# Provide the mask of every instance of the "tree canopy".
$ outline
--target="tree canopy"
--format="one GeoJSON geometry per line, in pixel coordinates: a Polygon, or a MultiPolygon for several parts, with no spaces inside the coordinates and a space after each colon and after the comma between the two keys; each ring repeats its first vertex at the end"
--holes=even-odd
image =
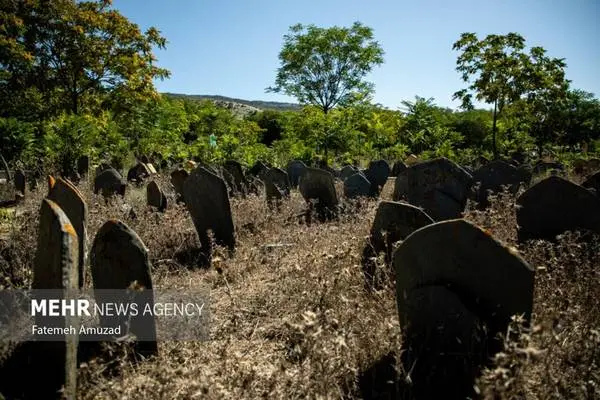
{"type": "Polygon", "coordinates": [[[326,114],[338,104],[345,104],[357,99],[364,99],[373,92],[373,84],[363,80],[374,66],[382,64],[384,52],[378,42],[374,40],[373,30],[359,22],[355,22],[350,28],[336,26],[328,28],[298,24],[291,27],[289,33],[284,36],[284,44],[279,56],[281,64],[278,70],[274,87],[267,88],[267,91],[282,93],[296,97],[300,103],[316,105],[326,114]]]}

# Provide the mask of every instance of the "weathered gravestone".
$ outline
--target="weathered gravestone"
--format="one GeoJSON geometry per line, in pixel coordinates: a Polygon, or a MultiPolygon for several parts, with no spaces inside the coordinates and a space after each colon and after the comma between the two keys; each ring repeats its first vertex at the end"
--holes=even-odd
{"type": "Polygon", "coordinates": [[[403,170],[407,169],[407,165],[405,164],[401,161],[396,161],[392,167],[391,176],[397,177],[403,170]]]}
{"type": "Polygon", "coordinates": [[[409,203],[423,208],[430,217],[437,221],[451,219],[460,217],[465,207],[472,180],[471,176],[456,164],[445,158],[439,158],[434,160],[423,162],[412,166],[406,170],[407,176],[407,198],[409,203]]]}
{"type": "Polygon", "coordinates": [[[267,170],[269,168],[266,164],[261,161],[256,161],[254,165],[248,170],[248,173],[254,176],[259,177],[262,172],[267,170]]]}
{"type": "Polygon", "coordinates": [[[159,186],[155,181],[151,181],[147,186],[146,190],[147,198],[147,204],[152,207],[156,207],[159,211],[164,212],[167,208],[168,203],[167,198],[159,186]]]}
{"type": "Polygon", "coordinates": [[[396,176],[394,183],[394,190],[392,196],[392,200],[395,201],[406,200],[408,197],[408,168],[400,172],[396,176]]]}
{"type": "Polygon", "coordinates": [[[464,220],[452,220],[432,224],[419,229],[406,238],[393,255],[393,259],[396,275],[396,295],[399,317],[405,337],[403,344],[405,351],[404,364],[413,371],[414,390],[417,398],[464,397],[471,391],[479,364],[488,357],[486,350],[492,352],[499,350],[500,343],[493,338],[499,333],[505,333],[513,315],[523,315],[527,323],[532,313],[534,281],[534,270],[518,255],[504,246],[478,227],[464,220]],[[486,325],[484,330],[479,326],[480,322],[486,325]]]}
{"type": "Polygon", "coordinates": [[[96,177],[106,170],[114,169],[110,164],[106,163],[102,163],[96,168],[95,173],[95,175],[96,177]]]}
{"type": "Polygon", "coordinates": [[[552,240],[558,235],[569,230],[587,229],[595,232],[600,233],[600,199],[588,190],[576,184],[557,176],[550,176],[531,187],[517,199],[517,223],[519,227],[518,236],[520,241],[532,239],[547,239],[552,240]]]}
{"type": "MultiPolygon", "coordinates": [[[[39,217],[39,228],[37,248],[34,263],[32,289],[37,290],[50,289],[54,290],[61,289],[51,294],[52,299],[73,299],[79,282],[78,270],[79,254],[79,247],[77,233],[66,215],[56,203],[48,199],[43,199],[39,217]]],[[[68,334],[64,336],[64,341],[44,341],[45,335],[36,335],[36,340],[40,340],[31,355],[31,368],[30,372],[41,380],[35,383],[46,391],[50,385],[56,393],[64,383],[66,397],[75,399],[76,390],[78,334],[68,334]]],[[[77,332],[80,320],[75,316],[47,316],[37,314],[35,320],[37,326],[52,328],[64,328],[73,327],[77,332]]],[[[33,296],[47,297],[44,293],[35,292],[33,296]]]]}
{"type": "Polygon", "coordinates": [[[357,167],[349,165],[345,165],[345,166],[341,168],[339,176],[343,181],[349,177],[355,174],[360,172],[360,171],[357,167]]]}
{"type": "Polygon", "coordinates": [[[344,196],[349,199],[360,197],[366,197],[372,195],[372,185],[370,181],[361,173],[355,173],[344,180],[344,196]]]}
{"type": "Polygon", "coordinates": [[[592,175],[587,178],[582,184],[583,188],[590,189],[594,190],[595,194],[599,196],[600,196],[600,171],[592,175]]]}
{"type": "Polygon", "coordinates": [[[246,195],[247,191],[248,184],[243,172],[242,165],[238,162],[233,160],[229,160],[224,163],[224,169],[230,174],[231,178],[230,187],[232,185],[233,193],[237,194],[246,195]]]}
{"type": "Polygon", "coordinates": [[[323,221],[331,219],[337,215],[338,200],[335,188],[333,175],[326,171],[320,169],[310,168],[306,168],[305,173],[300,177],[299,189],[304,199],[310,206],[309,213],[313,207],[316,209],[319,220],[323,221]]]}
{"type": "Polygon", "coordinates": [[[504,187],[508,187],[509,193],[516,194],[520,185],[530,183],[524,181],[523,173],[515,167],[500,160],[495,160],[483,166],[475,171],[473,175],[474,186],[478,186],[474,193],[474,198],[482,209],[489,206],[489,192],[496,193],[502,191],[504,187]]]}
{"type": "Polygon", "coordinates": [[[177,169],[171,173],[171,182],[174,188],[177,195],[177,201],[183,201],[183,191],[184,183],[187,178],[190,174],[184,169],[177,169]]]}
{"type": "Polygon", "coordinates": [[[26,184],[26,180],[24,172],[20,169],[16,169],[14,172],[14,183],[15,189],[18,194],[25,195],[26,184]]]}
{"type": "Polygon", "coordinates": [[[212,248],[212,244],[209,239],[208,230],[212,231],[216,244],[228,247],[231,252],[235,246],[234,228],[226,185],[223,180],[200,165],[190,175],[184,183],[184,196],[186,205],[191,215],[201,243],[203,253],[209,261],[212,248]]]}
{"type": "Polygon", "coordinates": [[[138,163],[130,168],[127,174],[127,182],[133,182],[140,183],[151,175],[151,173],[146,164],[142,163],[138,163]]]}
{"type": "Polygon", "coordinates": [[[122,179],[121,175],[114,169],[111,168],[102,172],[95,178],[94,183],[94,194],[98,194],[100,192],[106,198],[110,197],[117,194],[124,196],[126,188],[126,183],[122,179]]]}
{"type": "Polygon", "coordinates": [[[145,357],[157,354],[156,331],[154,315],[142,312],[147,307],[154,308],[154,296],[152,291],[151,268],[147,249],[137,234],[123,222],[116,220],[109,220],[100,229],[95,236],[90,254],[90,261],[94,290],[94,296],[97,303],[134,303],[138,305],[139,315],[124,315],[116,316],[100,315],[100,325],[104,327],[116,327],[121,326],[121,335],[133,335],[136,339],[135,349],[137,353],[145,357]]]}
{"type": "Polygon", "coordinates": [[[79,288],[83,288],[85,284],[85,262],[87,238],[87,234],[86,229],[88,212],[86,203],[81,193],[68,181],[58,178],[49,190],[48,198],[56,203],[64,212],[74,228],[78,238],[78,251],[79,257],[78,264],[79,288]]]}
{"type": "Polygon", "coordinates": [[[560,172],[564,172],[564,167],[561,163],[557,162],[547,161],[541,161],[537,163],[533,168],[533,175],[545,175],[550,173],[554,175],[560,172]]]}
{"type": "Polygon", "coordinates": [[[83,177],[83,176],[87,176],[89,171],[89,166],[90,162],[89,161],[89,157],[85,155],[82,156],[77,159],[77,164],[76,169],[79,175],[83,177]]]}
{"type": "Polygon", "coordinates": [[[278,168],[269,168],[265,171],[262,171],[260,177],[264,184],[267,202],[270,204],[274,201],[282,200],[285,197],[289,197],[290,193],[290,184],[288,176],[286,172],[278,168]]]}
{"type": "Polygon", "coordinates": [[[298,186],[300,178],[304,171],[307,167],[303,161],[293,160],[288,163],[286,170],[290,183],[291,187],[295,188],[298,186]]]}
{"type": "Polygon", "coordinates": [[[380,287],[376,273],[376,263],[374,259],[382,253],[384,254],[384,261],[386,265],[391,265],[393,252],[395,243],[403,240],[415,231],[434,222],[423,210],[409,204],[405,203],[385,201],[381,201],[378,206],[367,243],[363,251],[362,266],[366,281],[373,287],[380,287]]]}
{"type": "Polygon", "coordinates": [[[379,160],[375,161],[371,161],[368,167],[365,172],[365,176],[371,183],[371,192],[373,196],[378,196],[381,190],[386,183],[388,178],[390,174],[390,168],[388,163],[384,160],[379,160]]]}

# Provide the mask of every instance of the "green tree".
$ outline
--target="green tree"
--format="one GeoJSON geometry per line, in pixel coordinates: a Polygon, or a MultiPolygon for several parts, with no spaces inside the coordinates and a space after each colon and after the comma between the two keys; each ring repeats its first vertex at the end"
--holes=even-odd
{"type": "Polygon", "coordinates": [[[554,95],[567,86],[564,77],[565,60],[547,57],[542,47],[531,47],[529,54],[525,52],[525,39],[517,33],[510,33],[506,35],[489,35],[480,41],[474,33],[463,33],[458,41],[453,44],[453,49],[462,52],[457,59],[457,71],[461,73],[462,80],[470,85],[467,88],[456,92],[453,98],[462,100],[463,108],[472,108],[473,92],[477,101],[493,104],[492,143],[494,157],[498,157],[496,138],[498,118],[506,106],[518,101],[525,96],[532,111],[542,114],[547,112],[548,100],[554,95]]]}
{"type": "Polygon", "coordinates": [[[133,103],[156,95],[152,79],[168,77],[168,70],[156,67],[153,46],[163,48],[167,42],[154,27],[150,28],[144,33],[137,26],[111,7],[111,0],[87,1],[65,0],[29,0],[25,1],[1,1],[0,10],[0,106],[5,116],[43,118],[67,111],[77,114],[84,110],[98,112],[104,105],[126,108],[133,103]],[[32,104],[37,112],[32,113],[32,104]]]}

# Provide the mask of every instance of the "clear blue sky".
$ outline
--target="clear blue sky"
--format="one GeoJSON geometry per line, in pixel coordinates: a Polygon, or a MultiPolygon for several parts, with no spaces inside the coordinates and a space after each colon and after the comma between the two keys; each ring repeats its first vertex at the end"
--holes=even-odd
{"type": "Polygon", "coordinates": [[[566,58],[568,79],[572,80],[572,86],[592,92],[600,98],[600,0],[380,0],[253,0],[114,0],[113,6],[144,29],[150,26],[156,26],[168,40],[167,49],[156,52],[160,66],[171,70],[171,79],[156,82],[159,91],[192,94],[215,94],[251,100],[295,101],[287,96],[265,93],[264,89],[274,83],[283,36],[291,25],[299,23],[323,26],[348,26],[357,20],[373,28],[375,36],[385,51],[385,64],[376,68],[368,78],[375,83],[374,101],[396,110],[402,100],[413,100],[415,95],[434,98],[439,105],[453,107],[459,104],[451,100],[452,93],[464,86],[455,70],[456,53],[450,48],[462,32],[475,32],[480,38],[491,33],[503,34],[513,31],[524,35],[529,46],[539,45],[547,49],[550,56],[566,58]]]}

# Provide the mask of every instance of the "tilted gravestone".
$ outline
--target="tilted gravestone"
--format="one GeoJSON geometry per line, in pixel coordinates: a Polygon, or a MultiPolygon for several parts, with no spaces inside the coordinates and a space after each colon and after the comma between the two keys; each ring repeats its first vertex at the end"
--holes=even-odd
{"type": "Polygon", "coordinates": [[[378,288],[378,280],[376,276],[376,264],[373,259],[383,252],[384,255],[384,261],[386,265],[391,265],[393,252],[395,243],[403,240],[415,231],[434,222],[423,210],[409,204],[405,203],[385,201],[381,201],[378,206],[367,243],[363,251],[363,261],[362,259],[363,272],[368,283],[378,288]]]}
{"type": "Polygon", "coordinates": [[[290,182],[287,173],[279,168],[269,168],[265,171],[262,171],[260,177],[264,184],[267,202],[271,203],[275,201],[281,200],[285,197],[289,197],[290,193],[290,182]]]}
{"type": "Polygon", "coordinates": [[[476,226],[464,220],[451,220],[428,225],[414,232],[403,241],[394,254],[393,259],[396,276],[396,295],[399,318],[405,334],[403,345],[407,351],[405,364],[413,369],[413,381],[419,392],[432,394],[449,393],[459,387],[466,388],[472,387],[475,369],[485,357],[483,342],[490,342],[489,350],[498,350],[499,343],[494,341],[495,334],[505,333],[513,315],[523,315],[527,323],[530,318],[533,304],[534,270],[519,256],[476,226]],[[484,323],[488,332],[485,338],[481,336],[484,331],[477,326],[479,322],[484,323]]]}
{"type": "Polygon", "coordinates": [[[78,248],[79,260],[78,262],[79,288],[85,287],[85,265],[87,237],[87,233],[86,229],[88,212],[86,203],[82,195],[77,188],[68,181],[58,178],[49,191],[48,198],[56,203],[64,212],[73,226],[78,238],[78,248]]]}
{"type": "Polygon", "coordinates": [[[187,178],[190,174],[184,169],[177,169],[171,173],[171,182],[174,188],[177,195],[178,201],[183,200],[183,191],[184,183],[187,178]]]}
{"type": "Polygon", "coordinates": [[[340,179],[344,180],[353,175],[360,172],[360,171],[357,167],[349,165],[345,165],[345,166],[341,168],[340,173],[339,175],[340,179]]]}
{"type": "Polygon", "coordinates": [[[436,159],[416,164],[406,170],[408,191],[407,196],[408,202],[425,210],[428,215],[437,221],[451,219],[460,217],[466,204],[472,181],[471,175],[451,161],[445,158],[436,159]]]}
{"type": "Polygon", "coordinates": [[[127,182],[133,182],[140,183],[146,178],[150,177],[151,173],[146,164],[142,163],[138,163],[130,168],[127,174],[127,182]]]}
{"type": "Polygon", "coordinates": [[[587,178],[582,184],[583,188],[590,189],[594,190],[595,194],[599,196],[600,196],[600,171],[592,175],[587,178]]]}
{"type": "MultiPolygon", "coordinates": [[[[56,203],[48,199],[43,199],[39,216],[39,227],[37,247],[34,263],[33,280],[31,288],[35,290],[50,289],[62,289],[52,295],[52,299],[61,299],[70,300],[78,286],[79,280],[78,271],[79,255],[78,251],[79,247],[77,233],[66,215],[56,203]]],[[[78,334],[66,334],[63,341],[44,342],[44,335],[37,335],[36,339],[42,341],[36,343],[40,347],[32,355],[33,374],[39,373],[38,369],[44,371],[44,380],[52,385],[65,386],[65,395],[69,398],[75,398],[76,386],[78,334]]],[[[78,316],[44,316],[36,315],[36,325],[43,327],[67,328],[72,326],[77,332],[79,324],[78,316]]]]}
{"type": "Polygon", "coordinates": [[[16,192],[22,195],[25,195],[26,184],[26,180],[24,172],[20,169],[16,169],[14,172],[14,184],[16,192]]]}
{"type": "Polygon", "coordinates": [[[365,177],[372,183],[371,192],[373,196],[378,196],[386,182],[390,174],[391,170],[388,163],[384,160],[379,160],[375,161],[371,161],[368,167],[365,172],[365,177]]]}
{"type": "Polygon", "coordinates": [[[532,239],[553,239],[558,235],[569,230],[587,229],[595,232],[600,233],[600,198],[583,187],[557,176],[550,176],[531,187],[517,199],[517,223],[519,227],[518,236],[520,241],[532,239]]]}
{"type": "Polygon", "coordinates": [[[95,178],[94,183],[94,194],[100,193],[106,198],[110,197],[117,194],[123,196],[125,195],[126,185],[121,176],[115,169],[111,168],[102,172],[95,178]]]}
{"type": "Polygon", "coordinates": [[[286,170],[289,179],[291,187],[295,188],[298,186],[300,178],[304,171],[307,167],[303,161],[293,160],[288,163],[286,170]]]}
{"type": "Polygon", "coordinates": [[[488,197],[490,192],[494,193],[501,192],[504,187],[508,187],[509,193],[516,194],[521,184],[529,184],[525,182],[523,174],[515,167],[500,160],[495,160],[483,166],[475,171],[473,175],[473,179],[474,185],[478,187],[474,194],[474,198],[482,209],[490,205],[488,197]]]}
{"type": "Polygon", "coordinates": [[[95,175],[96,177],[106,170],[114,169],[110,164],[106,163],[102,163],[96,168],[95,173],[95,175]]]}
{"type": "Polygon", "coordinates": [[[209,239],[208,230],[212,231],[216,244],[228,247],[232,251],[235,246],[234,228],[226,185],[223,180],[200,165],[190,175],[184,183],[184,196],[186,205],[192,217],[205,256],[210,259],[212,245],[209,239]]]}
{"type": "Polygon", "coordinates": [[[261,161],[256,161],[254,165],[248,170],[248,173],[254,176],[259,177],[261,173],[261,172],[265,171],[269,168],[266,164],[261,161]]]}
{"type": "Polygon", "coordinates": [[[155,181],[151,181],[147,186],[146,190],[147,198],[147,203],[149,206],[156,207],[159,211],[164,212],[167,208],[168,203],[167,198],[160,187],[155,181]]]}
{"type": "Polygon", "coordinates": [[[326,171],[314,168],[306,168],[305,173],[301,176],[299,184],[299,190],[306,202],[310,204],[312,209],[314,203],[319,220],[323,221],[331,219],[337,215],[338,200],[335,188],[333,175],[326,171]]]}
{"type": "Polygon", "coordinates": [[[360,197],[366,197],[372,195],[372,184],[363,174],[359,173],[355,173],[344,180],[344,196],[349,199],[360,197]]]}
{"type": "Polygon", "coordinates": [[[95,298],[98,303],[134,303],[138,305],[139,315],[100,316],[100,325],[104,327],[114,327],[121,326],[121,335],[129,334],[137,337],[136,352],[144,356],[149,356],[157,353],[156,335],[156,327],[154,315],[142,312],[148,306],[152,309],[154,305],[154,297],[152,292],[151,267],[147,248],[137,234],[132,229],[122,222],[117,220],[109,220],[99,229],[94,239],[90,253],[90,260],[95,298]]]}
{"type": "Polygon", "coordinates": [[[77,164],[76,169],[79,175],[83,177],[88,175],[90,162],[89,161],[89,157],[85,155],[82,156],[77,159],[77,164]]]}
{"type": "Polygon", "coordinates": [[[233,190],[233,193],[238,194],[245,196],[247,192],[247,188],[248,184],[243,172],[242,165],[238,162],[233,160],[229,160],[224,163],[224,168],[231,176],[231,180],[230,184],[233,190]]]}
{"type": "Polygon", "coordinates": [[[406,164],[405,165],[402,161],[399,161],[395,162],[392,168],[391,175],[392,176],[396,177],[397,176],[403,171],[408,168],[406,164]]]}

